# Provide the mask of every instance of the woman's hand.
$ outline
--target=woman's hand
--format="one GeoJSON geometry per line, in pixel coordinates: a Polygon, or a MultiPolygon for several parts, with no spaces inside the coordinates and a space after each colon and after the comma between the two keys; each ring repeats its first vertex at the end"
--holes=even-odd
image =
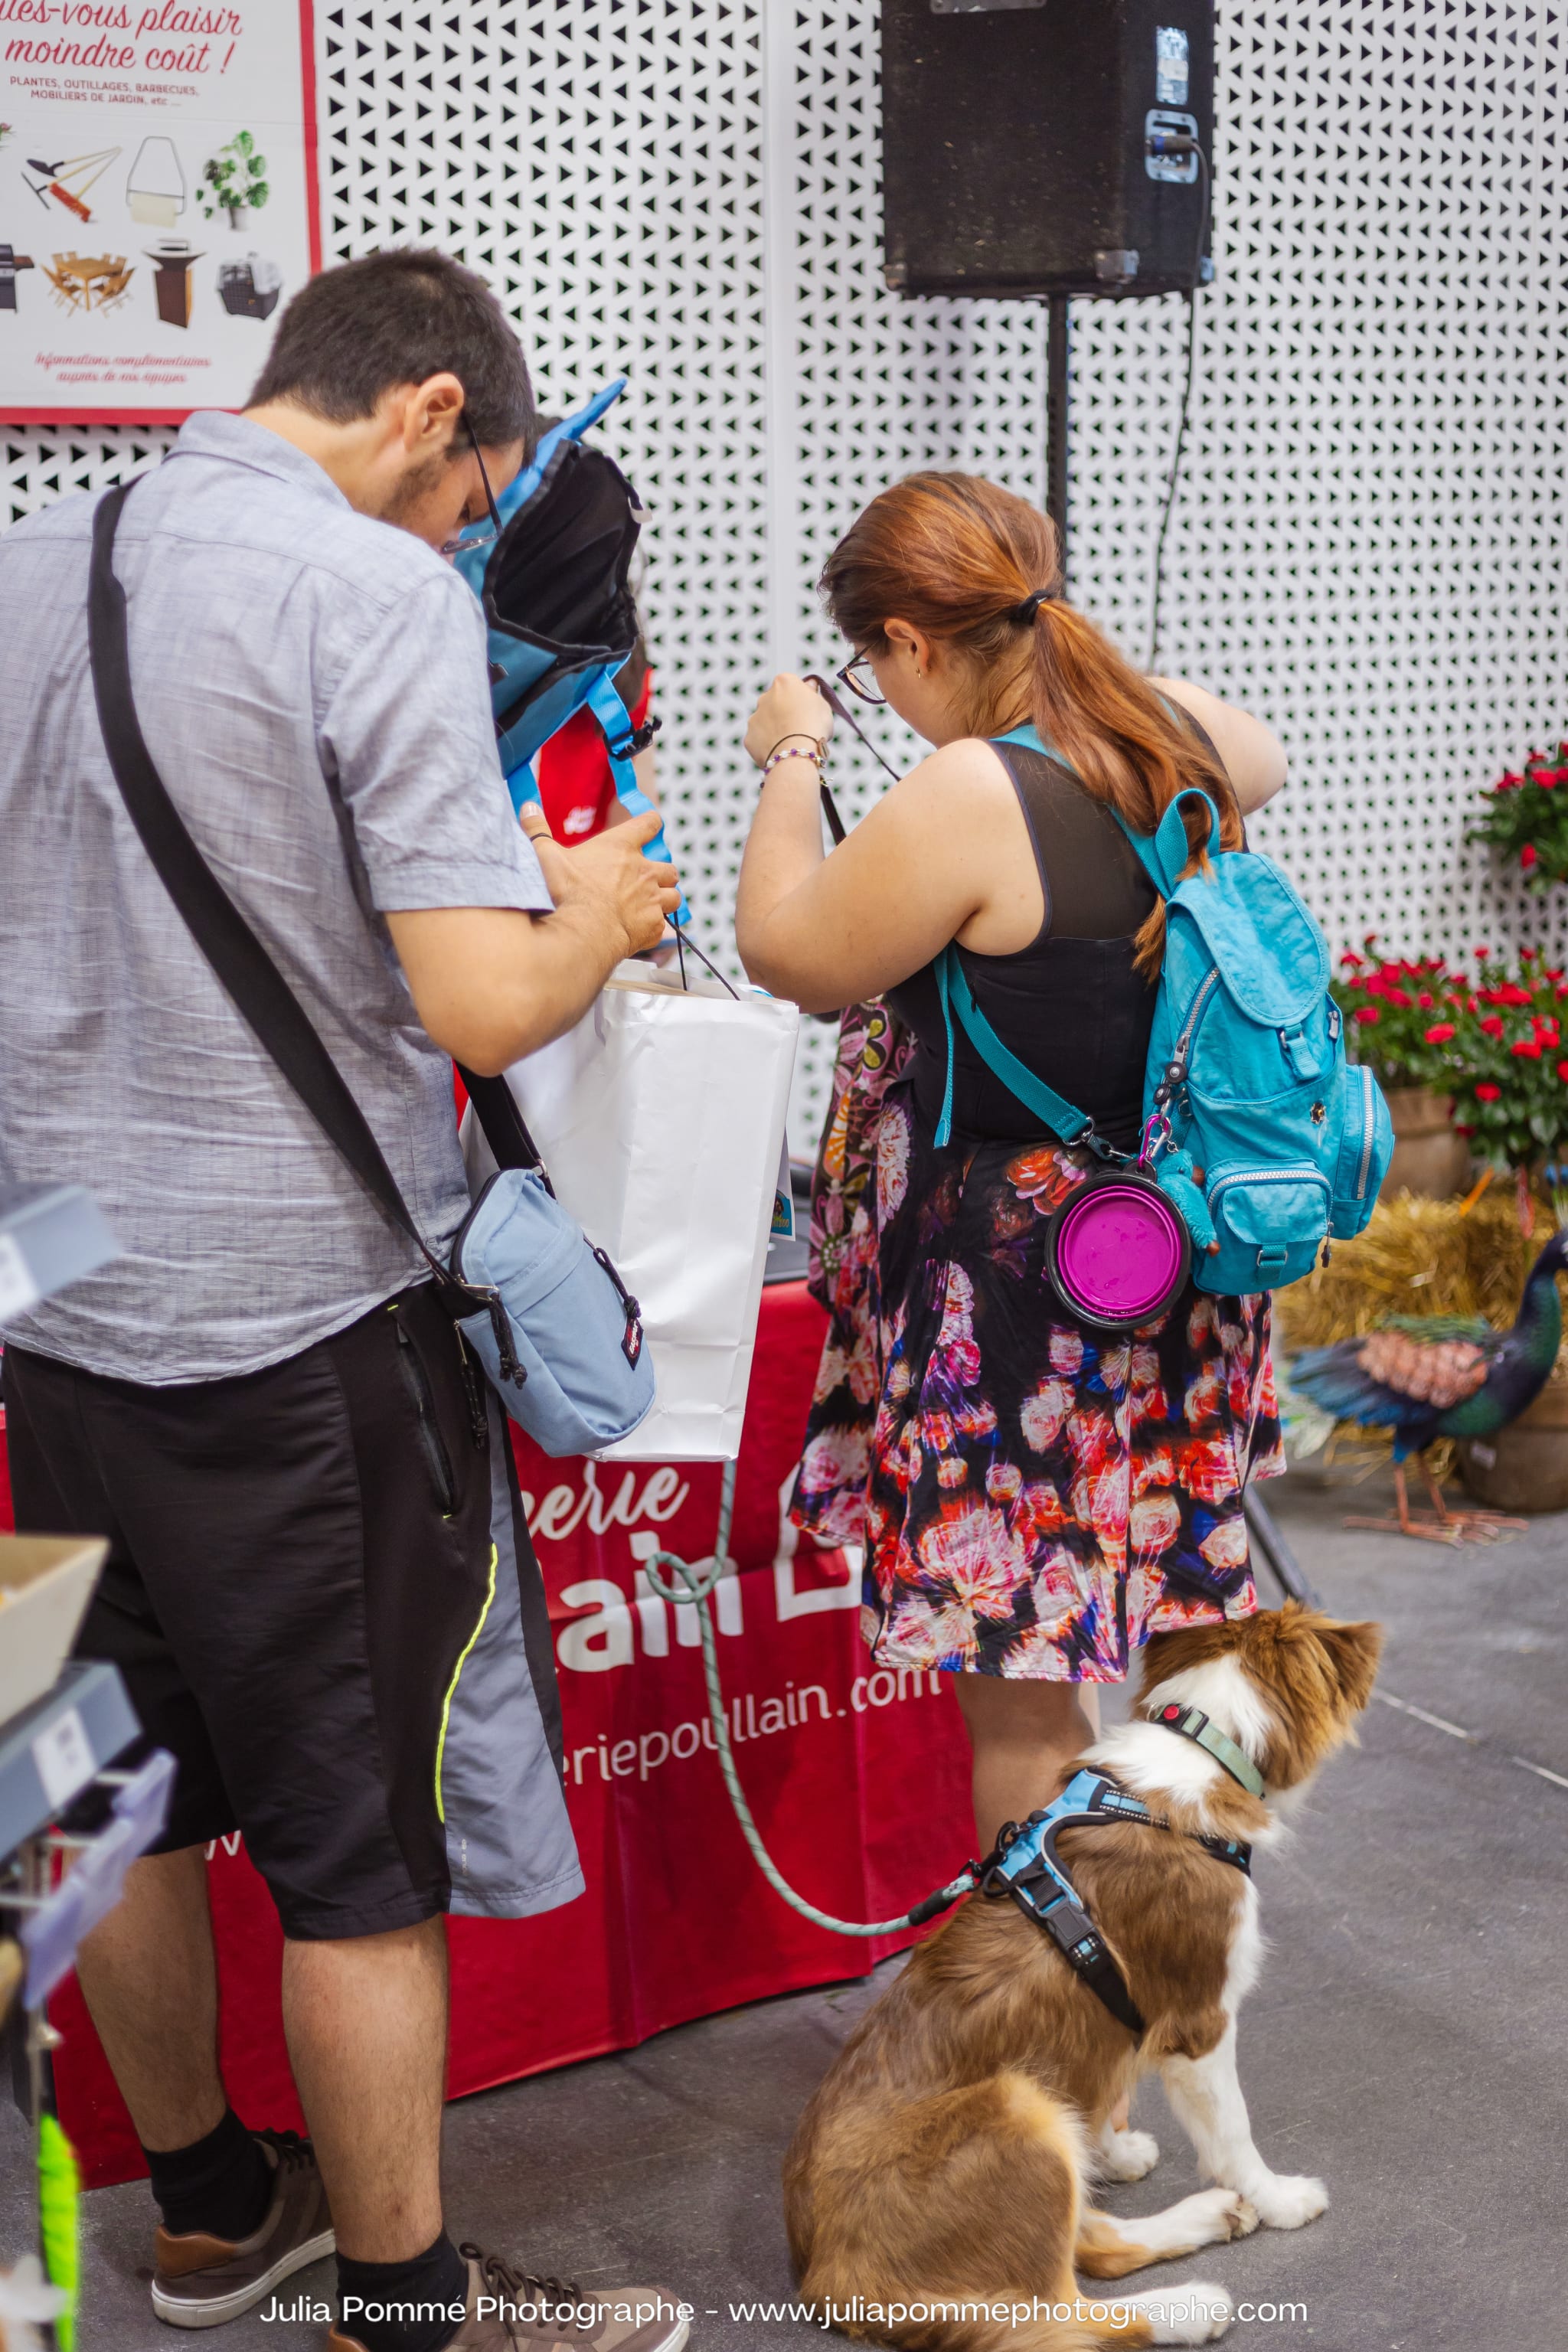
{"type": "Polygon", "coordinates": [[[833,711],[816,688],[799,677],[786,673],[776,676],[762,697],[747,726],[743,748],[760,769],[784,740],[826,744],[833,727],[833,711]]]}

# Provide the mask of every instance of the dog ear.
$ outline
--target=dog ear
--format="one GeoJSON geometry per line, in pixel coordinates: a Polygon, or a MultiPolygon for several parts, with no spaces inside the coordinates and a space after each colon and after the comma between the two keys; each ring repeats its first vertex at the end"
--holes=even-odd
{"type": "Polygon", "coordinates": [[[1331,1622],[1319,1628],[1319,1637],[1328,1655],[1348,1712],[1362,1713],[1370,1700],[1384,1643],[1384,1630],[1375,1621],[1363,1621],[1356,1622],[1331,1622]]]}

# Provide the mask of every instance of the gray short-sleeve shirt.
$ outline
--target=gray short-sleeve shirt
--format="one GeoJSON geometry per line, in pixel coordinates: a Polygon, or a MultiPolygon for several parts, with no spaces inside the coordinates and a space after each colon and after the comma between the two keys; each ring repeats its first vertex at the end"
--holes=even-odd
{"type": "MultiPolygon", "coordinates": [[[[421,1030],[383,919],[384,911],[470,906],[547,911],[550,897],[501,780],[491,720],[482,614],[469,589],[428,546],[354,510],[321,467],[278,436],[240,417],[204,413],[187,422],[169,459],[134,488],[118,530],[114,565],[128,593],[132,682],[144,736],[172,797],[209,863],[282,968],[367,1118],[427,1244],[443,1255],[468,1203],[455,1130],[450,1063],[421,1030]]],[[[371,1204],[247,1029],[189,936],[132,829],[107,761],[89,685],[86,608],[93,498],[65,499],[0,535],[0,1166],[16,1178],[82,1181],[101,1202],[125,1250],[118,1262],[6,1326],[5,1338],[97,1372],[156,1385],[227,1377],[279,1361],[346,1325],[422,1274],[424,1262],[371,1204]]]]}

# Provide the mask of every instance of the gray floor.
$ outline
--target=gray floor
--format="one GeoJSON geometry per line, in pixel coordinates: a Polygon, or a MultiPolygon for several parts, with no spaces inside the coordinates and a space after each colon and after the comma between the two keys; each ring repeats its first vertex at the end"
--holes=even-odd
{"type": "MultiPolygon", "coordinates": [[[[1347,1615],[1377,1615],[1388,1630],[1382,1700],[1372,1706],[1361,1747],[1326,1772],[1293,1846],[1259,1871],[1271,1959],[1242,2020],[1242,2069],[1260,2146],[1278,2168],[1324,2174],[1334,2203],[1301,2234],[1264,2233],[1183,2264],[1245,2298],[1305,2304],[1306,2317],[1236,2326],[1230,2343],[1309,2343],[1333,2352],[1562,2352],[1568,2344],[1568,2262],[1563,2250],[1568,1910],[1568,1729],[1561,1683],[1568,1636],[1568,1518],[1544,1519],[1507,1548],[1447,1552],[1342,1529],[1341,1513],[1376,1502],[1376,1489],[1327,1492],[1300,1475],[1271,1490],[1280,1518],[1329,1605],[1347,1615]]],[[[675,2031],[635,2051],[472,2099],[449,2112],[448,2198],[456,2229],[594,2285],[662,2282],[694,2302],[698,2352],[784,2352],[823,2341],[814,2326],[731,2315],[730,2305],[790,2292],[777,2187],[779,2159],[799,2107],[878,1980],[777,2000],[675,2031]]],[[[100,2191],[87,2200],[83,2352],[145,2352],[171,2342],[144,2300],[151,2211],[144,2186],[100,2191]]],[[[1151,2179],[1109,2195],[1113,2210],[1149,2211],[1197,2185],[1194,2166],[1152,2087],[1137,2111],[1165,2149],[1151,2179]]],[[[23,2139],[9,2110],[0,2119],[0,2249],[26,2242],[23,2139]]],[[[225,2331],[226,2352],[305,2352],[325,2330],[250,2317],[225,2331]]],[[[293,2284],[325,2296],[331,2282],[325,2263],[293,2284]]]]}

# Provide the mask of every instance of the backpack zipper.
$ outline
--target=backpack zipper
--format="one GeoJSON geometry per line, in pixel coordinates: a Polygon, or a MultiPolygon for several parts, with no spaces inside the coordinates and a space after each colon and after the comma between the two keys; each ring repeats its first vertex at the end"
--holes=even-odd
{"type": "Polygon", "coordinates": [[[1217,985],[1219,978],[1218,969],[1215,966],[1205,978],[1194,1000],[1183,1034],[1178,1042],[1177,1055],[1184,1066],[1193,1037],[1209,996],[1217,985]]]}
{"type": "Polygon", "coordinates": [[[1206,1197],[1211,1206],[1227,1185],[1243,1182],[1250,1184],[1315,1181],[1331,1194],[1331,1188],[1321,1169],[1310,1163],[1297,1163],[1281,1168],[1257,1170],[1240,1167],[1219,1174],[1211,1184],[1206,1197]]]}
{"type": "Polygon", "coordinates": [[[1363,1150],[1355,1199],[1363,1200],[1368,1179],[1374,1130],[1374,1107],[1372,1095],[1373,1077],[1369,1067],[1363,1066],[1359,1073],[1362,1081],[1363,1128],[1363,1150]]]}
{"type": "Polygon", "coordinates": [[[1194,998],[1184,1030],[1176,1043],[1162,1091],[1167,1098],[1178,1087],[1185,1085],[1192,1041],[1208,1000],[1218,983],[1219,972],[1217,966],[1211,968],[1194,998]]]}

